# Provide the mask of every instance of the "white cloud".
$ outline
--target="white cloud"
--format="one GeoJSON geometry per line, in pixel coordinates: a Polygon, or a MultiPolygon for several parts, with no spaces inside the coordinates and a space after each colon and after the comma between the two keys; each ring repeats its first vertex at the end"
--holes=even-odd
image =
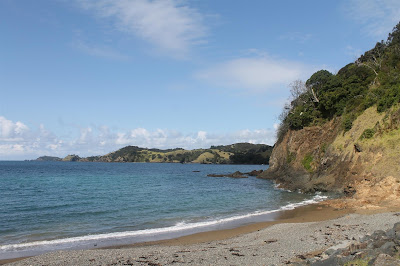
{"type": "Polygon", "coordinates": [[[63,157],[69,154],[77,154],[81,156],[103,155],[128,145],[132,145],[141,147],[165,149],[178,147],[187,149],[202,148],[208,148],[212,145],[226,145],[240,142],[263,143],[272,145],[275,141],[275,129],[242,130],[231,133],[216,133],[201,131],[186,133],[173,130],[158,129],[154,130],[149,130],[142,128],[137,128],[123,132],[118,131],[114,132],[105,126],[95,127],[88,127],[80,129],[76,137],[69,139],[63,139],[46,130],[43,125],[39,125],[38,129],[33,130],[29,128],[21,122],[14,122],[3,117],[0,117],[0,159],[4,160],[19,159],[31,159],[45,155],[49,155],[63,157]]]}
{"type": "Polygon", "coordinates": [[[19,121],[14,123],[13,121],[9,120],[2,116],[0,116],[0,141],[11,141],[18,140],[24,137],[24,136],[29,130],[29,128],[24,124],[20,122],[19,121]]]}
{"type": "Polygon", "coordinates": [[[260,55],[255,57],[243,57],[223,62],[207,69],[202,70],[194,75],[198,78],[216,86],[229,89],[236,89],[254,92],[264,92],[273,90],[278,88],[278,86],[285,86],[294,80],[307,78],[313,72],[314,68],[298,62],[272,58],[264,55],[260,55]]]}
{"type": "Polygon", "coordinates": [[[185,56],[193,45],[203,41],[206,30],[203,24],[203,16],[195,9],[188,6],[184,1],[176,0],[77,0],[83,8],[95,11],[101,18],[111,18],[114,22],[117,29],[121,31],[133,34],[151,43],[168,54],[172,53],[176,56],[185,56]]]}
{"type": "Polygon", "coordinates": [[[350,0],[345,6],[347,12],[350,17],[359,23],[364,25],[364,31],[368,35],[377,38],[386,39],[388,33],[392,31],[393,27],[399,22],[400,18],[400,1],[396,0],[350,0]]]}
{"type": "Polygon", "coordinates": [[[74,41],[71,45],[76,49],[84,53],[92,56],[105,58],[109,59],[116,60],[124,61],[129,59],[129,57],[122,54],[106,46],[98,46],[90,45],[80,40],[76,40],[78,41],[74,41]]]}

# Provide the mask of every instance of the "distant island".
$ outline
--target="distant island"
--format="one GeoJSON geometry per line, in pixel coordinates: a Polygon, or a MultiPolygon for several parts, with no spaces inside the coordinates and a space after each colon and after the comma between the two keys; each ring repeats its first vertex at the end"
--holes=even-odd
{"type": "Polygon", "coordinates": [[[54,161],[77,162],[137,162],[160,163],[190,163],[213,164],[269,164],[269,159],[272,152],[273,146],[262,144],[239,143],[228,145],[212,146],[208,149],[201,149],[187,150],[180,148],[161,150],[163,149],[154,149],[142,148],[135,146],[127,146],[118,150],[105,155],[97,156],[83,157],[73,154],[62,158],[50,156],[42,156],[33,161],[54,161]]]}

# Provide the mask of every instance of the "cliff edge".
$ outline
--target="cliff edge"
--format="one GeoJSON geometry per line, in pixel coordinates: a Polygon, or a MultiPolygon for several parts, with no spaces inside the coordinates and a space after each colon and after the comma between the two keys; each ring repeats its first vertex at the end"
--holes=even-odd
{"type": "Polygon", "coordinates": [[[296,81],[291,84],[291,98],[280,116],[281,122],[278,132],[278,140],[271,154],[269,168],[258,177],[273,179],[282,187],[292,190],[299,190],[304,192],[327,191],[342,193],[347,196],[346,200],[330,201],[338,207],[352,206],[359,208],[371,208],[379,206],[400,206],[400,23],[394,27],[386,42],[378,42],[374,48],[366,52],[353,63],[347,65],[334,74],[324,70],[317,71],[306,82],[296,81]]]}
{"type": "Polygon", "coordinates": [[[343,131],[340,117],[320,126],[306,127],[300,130],[289,130],[281,141],[276,144],[271,156],[269,169],[261,174],[260,178],[274,179],[281,187],[293,190],[300,190],[304,192],[325,191],[331,191],[342,193],[348,197],[345,201],[332,201],[331,204],[340,207],[352,207],[373,208],[379,206],[400,206],[400,109],[398,105],[383,113],[378,113],[375,107],[371,107],[366,110],[354,121],[351,129],[347,133],[343,131]]]}

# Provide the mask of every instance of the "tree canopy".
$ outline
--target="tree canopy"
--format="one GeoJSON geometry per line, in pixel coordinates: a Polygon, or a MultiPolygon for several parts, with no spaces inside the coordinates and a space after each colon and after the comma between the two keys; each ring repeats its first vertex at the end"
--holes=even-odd
{"type": "Polygon", "coordinates": [[[314,73],[305,83],[301,81],[296,81],[291,84],[291,92],[292,96],[290,104],[286,105],[280,117],[281,123],[278,133],[278,142],[289,129],[296,130],[309,126],[323,123],[335,117],[343,116],[343,127],[346,131],[351,128],[352,121],[367,108],[376,105],[378,111],[383,112],[395,104],[400,102],[400,23],[394,27],[386,42],[382,41],[377,43],[374,48],[366,52],[357,59],[356,62],[349,64],[339,70],[337,74],[333,74],[326,70],[320,70],[314,73]]]}

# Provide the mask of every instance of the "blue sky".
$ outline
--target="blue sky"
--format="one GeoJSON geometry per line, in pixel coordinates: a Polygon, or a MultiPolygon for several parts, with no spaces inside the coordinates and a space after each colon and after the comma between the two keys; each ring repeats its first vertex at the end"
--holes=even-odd
{"type": "Polygon", "coordinates": [[[305,80],[317,70],[326,69],[334,73],[384,38],[400,20],[400,2],[396,0],[297,1],[293,0],[272,1],[260,0],[243,1],[211,0],[69,0],[2,0],[0,4],[0,160],[31,159],[43,155],[63,156],[73,153],[83,156],[104,154],[127,145],[161,148],[206,148],[213,145],[243,142],[274,144],[277,118],[289,94],[289,84],[296,79],[305,80]]]}

